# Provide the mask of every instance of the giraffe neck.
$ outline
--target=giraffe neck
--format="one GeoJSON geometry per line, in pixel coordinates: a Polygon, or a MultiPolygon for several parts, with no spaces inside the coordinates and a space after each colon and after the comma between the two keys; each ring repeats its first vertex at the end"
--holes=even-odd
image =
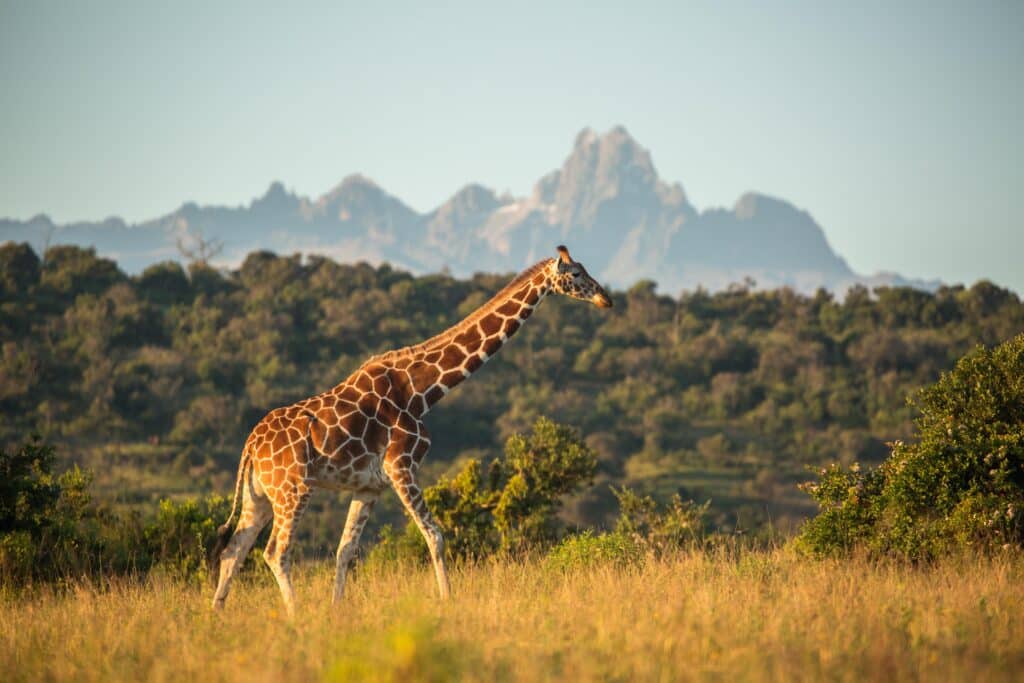
{"type": "Polygon", "coordinates": [[[420,344],[371,358],[363,367],[378,364],[390,367],[402,393],[408,396],[407,408],[415,414],[423,415],[452,389],[470,376],[499,351],[508,339],[516,333],[550,290],[549,271],[553,261],[549,259],[538,263],[522,272],[491,299],[454,326],[420,344]]]}

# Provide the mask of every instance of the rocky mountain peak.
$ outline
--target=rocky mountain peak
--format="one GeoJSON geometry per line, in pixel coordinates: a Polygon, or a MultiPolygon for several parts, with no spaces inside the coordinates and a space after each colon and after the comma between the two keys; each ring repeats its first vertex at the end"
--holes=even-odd
{"type": "Polygon", "coordinates": [[[251,206],[253,210],[267,211],[268,210],[277,212],[291,210],[298,205],[299,199],[293,194],[288,192],[280,181],[273,181],[263,195],[253,200],[251,206]]]}
{"type": "Polygon", "coordinates": [[[649,152],[638,144],[623,126],[616,126],[602,136],[587,127],[578,134],[572,151],[559,170],[545,176],[534,188],[534,199],[554,206],[557,219],[564,225],[580,225],[592,220],[603,202],[617,200],[648,202],[654,199],[660,183],[649,152]]]}

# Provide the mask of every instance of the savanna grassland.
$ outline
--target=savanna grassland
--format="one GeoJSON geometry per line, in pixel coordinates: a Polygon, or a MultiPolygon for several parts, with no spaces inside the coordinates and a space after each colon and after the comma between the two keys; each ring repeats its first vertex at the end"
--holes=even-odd
{"type": "Polygon", "coordinates": [[[497,560],[459,566],[453,574],[453,598],[447,602],[438,601],[429,568],[380,564],[367,566],[351,581],[343,605],[335,608],[328,603],[332,578],[326,564],[306,563],[297,571],[298,618],[291,624],[283,614],[276,586],[263,568],[236,585],[222,614],[209,610],[209,588],[154,577],[142,582],[118,580],[101,589],[85,585],[48,588],[5,599],[0,608],[0,668],[6,680],[151,680],[272,681],[347,680],[689,680],[1018,680],[1024,665],[1024,589],[1022,556],[1011,552],[991,559],[951,559],[921,567],[853,559],[811,561],[784,550],[682,553],[628,567],[607,564],[566,572],[540,560],[517,562],[497,560]]]}

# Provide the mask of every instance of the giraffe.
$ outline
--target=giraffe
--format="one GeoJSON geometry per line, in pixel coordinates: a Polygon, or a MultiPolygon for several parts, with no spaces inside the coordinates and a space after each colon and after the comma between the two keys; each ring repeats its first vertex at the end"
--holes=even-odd
{"type": "Polygon", "coordinates": [[[611,297],[561,245],[557,257],[541,261],[523,271],[491,299],[456,325],[421,343],[371,357],[342,382],[326,392],[269,412],[254,428],[245,443],[240,460],[230,518],[218,530],[217,544],[210,556],[214,574],[220,574],[212,606],[222,609],[233,577],[261,531],[272,519],[272,531],[263,557],[277,580],[288,615],[294,615],[294,595],[289,573],[293,534],[314,489],[351,490],[353,495],[337,551],[333,603],[343,598],[347,570],[357,551],[360,535],[377,499],[388,486],[394,490],[427,542],[441,598],[447,598],[450,591],[444,556],[444,539],[424,501],[415,473],[431,445],[430,435],[422,419],[438,401],[487,362],[520,327],[550,292],[590,302],[603,309],[612,307],[611,297]],[[241,497],[238,525],[230,530],[241,497]]]}

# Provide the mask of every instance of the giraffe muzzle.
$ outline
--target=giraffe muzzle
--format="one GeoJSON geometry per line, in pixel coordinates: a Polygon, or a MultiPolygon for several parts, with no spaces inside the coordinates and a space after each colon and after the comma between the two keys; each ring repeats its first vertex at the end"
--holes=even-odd
{"type": "Polygon", "coordinates": [[[594,295],[592,300],[594,304],[600,308],[612,308],[613,304],[612,300],[606,294],[602,293],[598,293],[594,295]]]}

